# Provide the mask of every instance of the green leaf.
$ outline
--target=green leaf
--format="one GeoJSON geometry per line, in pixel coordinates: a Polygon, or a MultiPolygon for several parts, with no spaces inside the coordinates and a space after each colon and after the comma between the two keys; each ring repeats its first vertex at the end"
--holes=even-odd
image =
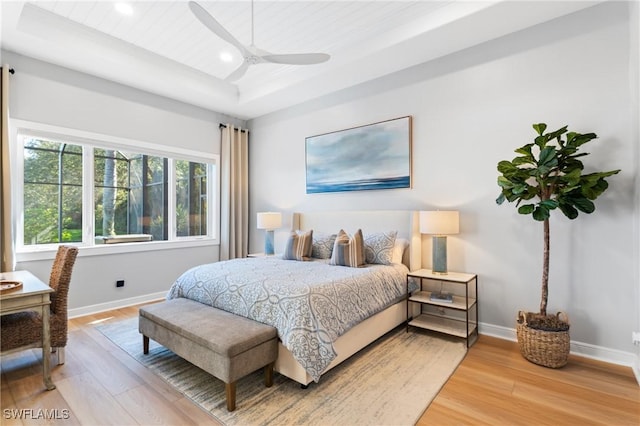
{"type": "Polygon", "coordinates": [[[550,199],[541,202],[540,205],[543,206],[549,210],[551,210],[557,208],[559,204],[558,201],[550,199]]]}
{"type": "Polygon", "coordinates": [[[559,207],[561,211],[562,211],[565,216],[572,220],[578,217],[578,212],[574,207],[569,204],[560,203],[559,207]]]}
{"type": "Polygon", "coordinates": [[[499,176],[497,179],[497,182],[499,186],[505,189],[509,189],[514,187],[514,184],[509,180],[503,176],[499,176]]]}
{"type": "Polygon", "coordinates": [[[519,202],[520,198],[520,196],[512,194],[510,191],[506,191],[505,194],[505,196],[508,202],[512,202],[517,201],[519,202]]]}
{"type": "Polygon", "coordinates": [[[519,169],[510,162],[505,160],[506,161],[501,161],[498,163],[497,170],[503,174],[516,171],[519,169]]]}
{"type": "Polygon", "coordinates": [[[540,166],[544,166],[548,168],[555,167],[558,163],[556,153],[556,149],[553,147],[546,147],[541,150],[537,164],[540,166]]]}
{"type": "Polygon", "coordinates": [[[538,135],[542,135],[546,129],[547,127],[548,126],[544,123],[539,123],[537,124],[533,124],[533,128],[535,129],[538,134],[538,135]]]}
{"type": "Polygon", "coordinates": [[[548,134],[548,138],[551,139],[559,139],[561,135],[562,135],[567,132],[567,127],[569,126],[565,126],[555,131],[548,134]]]}
{"type": "Polygon", "coordinates": [[[550,214],[549,210],[545,207],[541,205],[538,205],[533,212],[533,218],[538,221],[543,221],[549,218],[550,214]]]}
{"type": "Polygon", "coordinates": [[[512,164],[517,167],[521,170],[529,169],[531,167],[521,167],[525,165],[530,165],[535,166],[536,164],[535,159],[532,157],[517,157],[512,160],[512,164]]]}
{"type": "Polygon", "coordinates": [[[577,198],[572,200],[572,204],[580,211],[589,214],[595,211],[595,207],[594,203],[590,200],[586,198],[577,198]]]}
{"type": "Polygon", "coordinates": [[[576,168],[566,173],[562,178],[562,180],[566,182],[570,185],[575,185],[579,183],[580,182],[581,174],[581,169],[577,168],[576,168]]]}
{"type": "Polygon", "coordinates": [[[608,183],[604,179],[600,179],[595,185],[582,185],[581,190],[582,195],[591,200],[594,200],[602,194],[608,187],[608,183]]]}
{"type": "Polygon", "coordinates": [[[515,150],[514,152],[521,154],[525,156],[532,157],[532,150],[533,144],[527,144],[522,147],[515,150]]]}
{"type": "Polygon", "coordinates": [[[564,143],[560,145],[562,146],[568,145],[572,146],[573,140],[579,133],[571,131],[566,134],[566,144],[564,143]]]}
{"type": "Polygon", "coordinates": [[[523,193],[528,189],[529,185],[525,183],[521,184],[519,184],[514,186],[512,190],[513,194],[519,195],[523,193]]]}
{"type": "Polygon", "coordinates": [[[518,209],[518,213],[526,215],[526,214],[530,214],[534,211],[535,207],[535,205],[531,204],[525,204],[527,205],[520,206],[518,209]]]}
{"type": "Polygon", "coordinates": [[[536,137],[534,140],[535,144],[541,149],[543,149],[546,145],[549,139],[548,135],[543,135],[536,137]]]}
{"type": "Polygon", "coordinates": [[[506,199],[504,194],[502,193],[500,193],[500,194],[496,200],[496,203],[499,205],[503,204],[505,200],[506,199]]]}
{"type": "Polygon", "coordinates": [[[579,134],[574,138],[572,146],[578,147],[598,137],[595,133],[588,133],[586,134],[579,134]]]}

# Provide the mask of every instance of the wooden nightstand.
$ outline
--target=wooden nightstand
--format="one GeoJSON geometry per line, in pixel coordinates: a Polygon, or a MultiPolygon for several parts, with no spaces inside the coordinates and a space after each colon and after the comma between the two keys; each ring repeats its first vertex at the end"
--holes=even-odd
{"type": "Polygon", "coordinates": [[[407,330],[412,326],[460,337],[466,339],[467,347],[472,344],[471,337],[475,336],[474,343],[478,336],[478,279],[476,274],[453,272],[446,274],[435,273],[427,269],[421,269],[409,273],[407,277],[407,330]],[[420,305],[420,314],[413,319],[410,315],[412,303],[420,305]],[[419,281],[419,289],[409,294],[409,284],[411,279],[419,281]],[[451,298],[439,298],[435,296],[442,293],[448,294],[451,298]]]}

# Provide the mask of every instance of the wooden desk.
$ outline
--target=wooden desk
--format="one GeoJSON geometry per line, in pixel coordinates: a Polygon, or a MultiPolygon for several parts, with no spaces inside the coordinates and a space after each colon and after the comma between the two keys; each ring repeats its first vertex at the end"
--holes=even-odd
{"type": "Polygon", "coordinates": [[[43,331],[42,351],[43,377],[44,383],[47,390],[55,389],[50,373],[50,355],[51,351],[50,342],[50,294],[54,290],[28,271],[16,271],[14,272],[4,272],[0,273],[0,279],[5,280],[11,280],[20,281],[24,284],[21,288],[0,293],[0,315],[8,314],[26,311],[35,311],[41,313],[42,317],[43,331]]]}

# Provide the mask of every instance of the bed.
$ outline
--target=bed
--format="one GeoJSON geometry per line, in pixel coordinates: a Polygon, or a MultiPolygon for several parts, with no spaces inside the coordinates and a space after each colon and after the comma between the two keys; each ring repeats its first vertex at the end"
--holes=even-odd
{"type": "Polygon", "coordinates": [[[263,257],[251,259],[237,259],[198,266],[187,271],[178,278],[169,291],[167,298],[185,297],[277,327],[280,342],[276,371],[304,385],[320,380],[320,376],[407,319],[405,288],[407,271],[420,268],[420,235],[418,230],[417,211],[337,211],[326,212],[294,213],[291,219],[291,230],[314,231],[314,236],[334,234],[343,229],[349,233],[361,229],[366,238],[396,232],[395,241],[405,241],[407,247],[402,256],[395,252],[394,262],[376,262],[357,268],[331,265],[328,258],[303,261],[284,260],[279,256],[263,257]]]}

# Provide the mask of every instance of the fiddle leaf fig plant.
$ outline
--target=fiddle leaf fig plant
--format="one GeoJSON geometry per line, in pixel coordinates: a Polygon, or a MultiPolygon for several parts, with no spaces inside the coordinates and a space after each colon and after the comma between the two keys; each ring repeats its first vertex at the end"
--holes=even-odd
{"type": "Polygon", "coordinates": [[[542,123],[532,125],[537,134],[533,142],[514,150],[518,154],[512,161],[499,161],[497,168],[500,173],[497,182],[501,189],[500,195],[496,200],[497,204],[503,204],[505,200],[509,202],[515,202],[520,214],[531,215],[534,220],[543,222],[544,232],[544,241],[542,283],[542,290],[539,316],[547,316],[549,260],[549,221],[552,211],[558,209],[569,219],[576,219],[580,212],[588,214],[595,212],[594,200],[608,188],[607,178],[620,172],[620,170],[602,172],[584,173],[584,165],[579,159],[589,154],[578,150],[585,144],[597,138],[595,133],[580,133],[568,131],[566,126],[554,131],[545,133],[547,125],[542,123]]]}

